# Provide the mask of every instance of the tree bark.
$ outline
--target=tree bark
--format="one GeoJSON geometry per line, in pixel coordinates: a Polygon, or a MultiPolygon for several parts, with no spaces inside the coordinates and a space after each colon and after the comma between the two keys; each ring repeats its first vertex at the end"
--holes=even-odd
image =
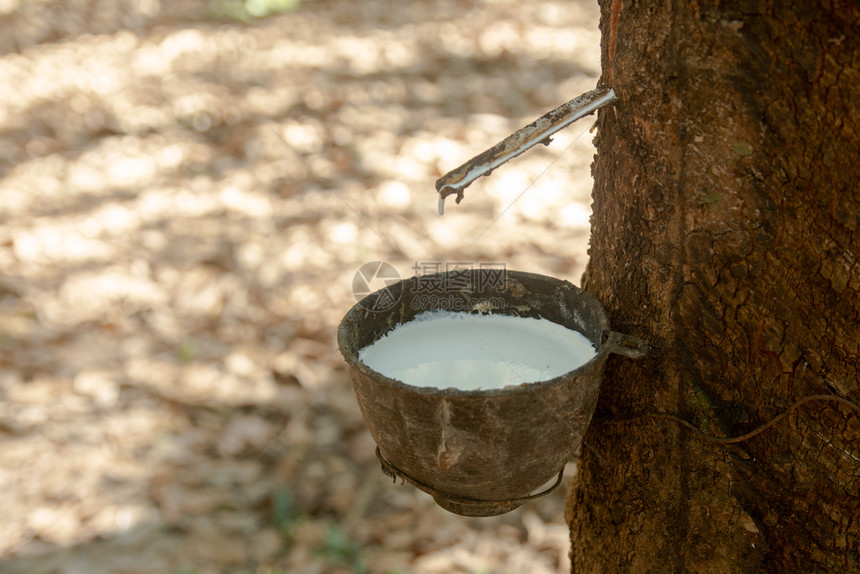
{"type": "Polygon", "coordinates": [[[601,0],[603,83],[614,87],[620,101],[599,113],[590,261],[582,284],[606,306],[615,330],[647,339],[655,350],[645,360],[610,359],[576,479],[571,483],[567,503],[574,572],[860,572],[860,415],[834,402],[812,402],[747,442],[725,446],[705,441],[668,419],[637,415],[658,411],[676,413],[710,435],[737,436],[765,423],[805,395],[832,394],[860,404],[860,266],[856,260],[860,241],[860,8],[847,2],[802,1],[691,2],[601,0]]]}

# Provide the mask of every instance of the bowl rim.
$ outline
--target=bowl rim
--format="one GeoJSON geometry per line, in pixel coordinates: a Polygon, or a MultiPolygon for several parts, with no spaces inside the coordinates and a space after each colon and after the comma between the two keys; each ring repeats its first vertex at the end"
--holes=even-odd
{"type": "MultiPolygon", "coordinates": [[[[566,280],[550,276],[506,269],[505,273],[518,277],[555,282],[561,287],[572,288],[575,296],[589,299],[596,307],[601,334],[599,343],[593,340],[584,332],[573,328],[588,339],[596,349],[595,355],[578,367],[554,378],[543,381],[525,382],[500,388],[471,390],[465,390],[454,387],[439,388],[413,386],[385,375],[365,364],[358,356],[359,349],[347,342],[349,335],[349,325],[356,323],[356,316],[363,311],[367,313],[366,302],[367,298],[376,297],[387,289],[402,287],[404,283],[412,281],[414,277],[406,278],[370,294],[352,306],[342,319],[338,327],[337,337],[338,349],[350,368],[354,368],[363,374],[384,385],[403,391],[407,391],[429,396],[466,397],[481,399],[492,397],[513,395],[561,385],[602,363],[608,354],[616,350],[617,345],[613,342],[615,333],[611,331],[607,314],[603,306],[594,296],[566,280]]],[[[572,327],[538,314],[539,317],[544,318],[569,329],[572,327]]],[[[444,275],[463,271],[445,271],[435,275],[444,275]]],[[[403,322],[392,325],[392,330],[403,322]]]]}

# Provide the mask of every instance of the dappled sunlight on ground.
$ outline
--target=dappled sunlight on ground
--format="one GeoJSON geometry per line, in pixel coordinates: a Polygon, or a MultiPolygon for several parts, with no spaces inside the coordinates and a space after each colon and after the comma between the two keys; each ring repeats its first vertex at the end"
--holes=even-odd
{"type": "Polygon", "coordinates": [[[508,268],[555,275],[578,283],[585,265],[590,209],[591,118],[583,120],[469,188],[461,205],[450,202],[443,219],[436,215],[435,179],[543,113],[594,86],[598,72],[597,6],[589,2],[441,0],[415,2],[308,0],[291,11],[245,22],[223,17],[235,3],[144,0],[0,1],[0,175],[0,516],[0,570],[7,572],[421,572],[567,572],[567,537],[560,492],[497,519],[466,519],[441,511],[427,495],[382,476],[333,339],[335,327],[353,303],[352,276],[365,261],[389,261],[406,277],[417,262],[503,261],[508,268]]]}

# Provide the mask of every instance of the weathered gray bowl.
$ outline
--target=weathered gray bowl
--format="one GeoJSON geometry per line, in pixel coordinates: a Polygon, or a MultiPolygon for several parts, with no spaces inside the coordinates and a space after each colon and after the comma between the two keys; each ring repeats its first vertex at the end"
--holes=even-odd
{"type": "Polygon", "coordinates": [[[400,478],[431,494],[439,505],[452,512],[468,516],[492,516],[513,510],[529,499],[550,492],[560,481],[564,466],[578,448],[593,413],[597,401],[604,363],[610,352],[636,358],[647,354],[647,346],[638,339],[612,332],[603,306],[593,297],[566,281],[539,275],[513,271],[476,269],[413,277],[393,284],[364,298],[347,313],[338,329],[338,346],[347,363],[353,388],[385,473],[400,478]],[[375,371],[360,361],[358,352],[401,323],[408,322],[421,312],[438,308],[468,312],[488,312],[527,317],[542,317],[584,334],[598,351],[588,363],[556,379],[491,390],[465,391],[452,388],[442,390],[410,386],[375,371]],[[556,485],[538,494],[532,493],[557,475],[556,485]]]}

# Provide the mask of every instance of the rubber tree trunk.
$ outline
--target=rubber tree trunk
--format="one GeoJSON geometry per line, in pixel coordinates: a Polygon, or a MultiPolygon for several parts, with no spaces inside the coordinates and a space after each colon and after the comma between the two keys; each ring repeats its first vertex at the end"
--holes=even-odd
{"type": "Polygon", "coordinates": [[[609,363],[577,479],[571,483],[567,503],[574,572],[860,572],[860,415],[833,402],[811,402],[747,442],[726,446],[708,443],[669,419],[637,415],[658,411],[676,413],[711,435],[740,435],[764,423],[804,396],[830,393],[860,404],[860,265],[857,260],[860,235],[860,12],[856,5],[818,1],[690,2],[601,0],[603,84],[613,86],[620,100],[599,114],[590,260],[583,286],[606,305],[615,330],[642,337],[654,345],[653,355],[641,361],[614,359],[609,363]]]}

